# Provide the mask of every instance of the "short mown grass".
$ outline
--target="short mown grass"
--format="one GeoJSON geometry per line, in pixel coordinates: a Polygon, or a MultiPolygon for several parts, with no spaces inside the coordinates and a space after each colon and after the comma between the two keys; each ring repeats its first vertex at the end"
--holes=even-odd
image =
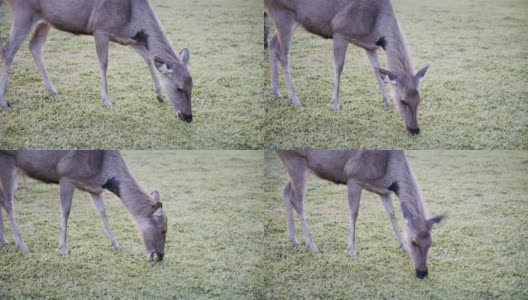
{"type": "Polygon", "coordinates": [[[0,247],[0,298],[41,299],[172,299],[176,298],[197,299],[256,299],[257,283],[254,279],[262,257],[263,215],[262,189],[263,175],[263,156],[261,151],[181,151],[131,152],[125,151],[124,156],[132,172],[143,188],[149,191],[159,189],[164,209],[168,217],[168,233],[163,262],[147,262],[143,246],[127,211],[118,198],[105,192],[105,201],[110,223],[123,249],[115,251],[110,245],[101,220],[87,193],[79,191],[75,193],[68,229],[69,257],[61,257],[58,250],[60,227],[60,206],[58,186],[44,184],[33,180],[29,181],[29,192],[20,187],[15,203],[19,225],[24,239],[31,251],[25,255],[15,247],[11,228],[5,217],[6,237],[12,244],[0,247]]]}
{"type": "MultiPolygon", "coordinates": [[[[186,47],[190,49],[190,70],[194,84],[192,103],[194,116],[192,124],[181,123],[165,95],[165,104],[157,103],[153,84],[146,64],[131,48],[111,43],[109,55],[108,80],[109,93],[115,107],[109,109],[102,105],[99,69],[93,38],[89,36],[78,36],[52,29],[45,47],[45,61],[52,80],[60,95],[51,96],[44,87],[40,74],[28,48],[29,36],[16,56],[10,72],[6,98],[13,108],[9,111],[0,111],[0,144],[3,148],[60,149],[84,148],[99,149],[103,148],[132,149],[253,149],[262,148],[262,129],[264,112],[262,102],[262,73],[259,64],[261,44],[261,8],[254,1],[228,0],[217,1],[195,0],[184,0],[175,2],[170,0],[151,0],[152,5],[176,51],[186,47]]],[[[12,17],[8,6],[5,2],[0,8],[0,33],[5,44],[10,29],[12,17]]]]}
{"type": "MultiPolygon", "coordinates": [[[[264,230],[265,248],[262,275],[265,286],[263,293],[267,299],[387,299],[391,298],[402,299],[526,299],[528,295],[528,214],[527,189],[528,157],[526,152],[490,151],[408,151],[407,155],[415,173],[431,215],[447,213],[447,220],[433,230],[434,241],[429,258],[429,277],[423,280],[416,279],[411,258],[400,251],[394,233],[378,196],[365,191],[362,196],[357,224],[356,241],[358,256],[354,258],[347,256],[348,228],[348,210],[345,186],[327,182],[312,176],[307,188],[305,210],[317,246],[321,249],[321,254],[312,254],[304,244],[304,237],[297,221],[297,235],[303,246],[293,247],[287,239],[286,216],[281,192],[287,179],[286,172],[273,152],[267,152],[265,158],[266,171],[265,180],[266,215],[264,230]]],[[[402,230],[404,226],[397,198],[395,198],[396,213],[402,230]]]]}
{"type": "MultiPolygon", "coordinates": [[[[528,6],[524,0],[493,1],[489,0],[464,1],[402,0],[392,2],[410,45],[412,59],[417,69],[431,63],[422,88],[422,101],[419,111],[421,134],[415,137],[407,133],[395,107],[387,108],[382,102],[379,90],[364,50],[354,46],[349,46],[341,79],[341,112],[335,113],[331,107],[334,72],[332,42],[309,33],[299,27],[296,31],[290,53],[290,67],[298,96],[304,108],[293,107],[289,99],[276,100],[270,90],[269,52],[264,52],[262,64],[265,71],[264,88],[266,115],[265,146],[274,149],[460,149],[526,149],[528,145],[528,40],[526,34],[528,27],[528,6]]],[[[284,97],[288,95],[281,70],[280,90],[284,97]]],[[[387,67],[385,53],[380,49],[381,67],[387,67]]]]}

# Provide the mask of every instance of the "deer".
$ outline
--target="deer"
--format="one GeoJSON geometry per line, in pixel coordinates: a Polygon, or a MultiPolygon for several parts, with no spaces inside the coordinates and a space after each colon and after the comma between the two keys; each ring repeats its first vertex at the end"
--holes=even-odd
{"type": "Polygon", "coordinates": [[[372,151],[284,150],[276,152],[287,171],[289,178],[283,191],[283,195],[287,216],[288,239],[295,246],[301,245],[296,237],[293,209],[295,209],[303,230],[307,246],[314,253],[320,253],[315,244],[304,213],[304,198],[308,176],[311,172],[323,179],[339,184],[347,185],[350,221],[349,240],[347,250],[348,256],[356,256],[355,235],[355,228],[358,215],[361,194],[363,189],[379,195],[384,208],[391,222],[392,227],[402,251],[410,254],[415,267],[416,276],[421,279],[425,278],[428,274],[428,253],[433,242],[432,235],[432,227],[443,219],[445,215],[438,215],[429,219],[425,204],[423,200],[414,174],[403,151],[372,151]],[[402,237],[396,220],[391,193],[396,194],[399,198],[406,226],[407,245],[402,237]]]}
{"type": "MultiPolygon", "coordinates": [[[[148,194],[141,188],[132,175],[119,151],[86,151],[64,150],[41,151],[19,150],[0,150],[0,204],[7,214],[15,237],[15,243],[22,252],[30,252],[23,240],[15,217],[14,200],[14,195],[16,191],[18,170],[22,170],[26,176],[48,183],[58,184],[60,191],[61,229],[59,247],[59,251],[62,256],[68,256],[69,252],[67,244],[67,223],[71,209],[74,192],[77,188],[88,193],[98,211],[111,244],[117,251],[121,248],[110,226],[104,205],[103,192],[107,190],[118,196],[133,218],[146,251],[147,259],[153,260],[155,254],[160,262],[163,258],[167,229],[167,216],[163,210],[158,190],[148,194]]],[[[3,217],[0,209],[0,243],[5,245],[9,244],[4,236],[3,217]]]]}
{"type": "Polygon", "coordinates": [[[331,104],[332,108],[337,112],[341,110],[339,99],[340,78],[343,68],[347,47],[351,43],[365,50],[367,54],[385,105],[389,107],[391,103],[383,84],[384,82],[392,86],[393,96],[404,124],[412,136],[420,133],[417,116],[419,104],[421,100],[420,90],[423,79],[429,67],[427,65],[415,73],[405,37],[397,19],[390,0],[274,0],[265,0],[265,9],[271,16],[276,32],[269,43],[271,74],[271,91],[278,100],[283,98],[278,88],[279,82],[278,62],[281,64],[288,90],[289,97],[293,105],[300,107],[302,104],[296,95],[290,71],[289,58],[289,52],[294,32],[298,24],[309,32],[327,39],[333,39],[333,49],[335,70],[333,94],[331,104]],[[380,69],[377,52],[380,47],[386,51],[389,70],[380,69]]]}
{"type": "Polygon", "coordinates": [[[180,119],[186,122],[192,122],[191,96],[193,87],[192,78],[188,69],[190,54],[188,49],[184,48],[176,54],[148,0],[83,0],[74,2],[66,0],[47,1],[43,0],[9,0],[13,18],[9,37],[5,45],[0,42],[0,56],[3,61],[3,69],[0,78],[0,109],[10,109],[5,98],[8,77],[8,73],[14,57],[28,34],[32,33],[29,47],[43,79],[46,88],[53,96],[58,94],[51,81],[44,63],[43,53],[44,45],[51,27],[77,35],[92,35],[95,41],[96,51],[99,62],[101,77],[102,99],[105,106],[112,107],[112,103],[108,94],[107,81],[108,51],[109,41],[132,47],[142,58],[148,66],[155,88],[157,99],[160,103],[164,102],[158,73],[172,105],[180,119]]]}

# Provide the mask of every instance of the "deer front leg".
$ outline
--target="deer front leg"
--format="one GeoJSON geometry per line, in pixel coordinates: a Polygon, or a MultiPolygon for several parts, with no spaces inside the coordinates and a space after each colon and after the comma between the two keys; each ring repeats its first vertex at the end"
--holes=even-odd
{"type": "Polygon", "coordinates": [[[69,215],[71,210],[72,200],[75,188],[75,187],[71,182],[67,181],[60,181],[60,189],[61,211],[61,233],[60,237],[59,250],[61,255],[66,256],[69,254],[67,244],[67,223],[69,215]]]}
{"type": "Polygon", "coordinates": [[[391,222],[392,226],[397,238],[399,245],[403,252],[407,253],[409,251],[408,250],[402,237],[396,220],[394,211],[393,202],[391,196],[387,195],[380,195],[381,200],[384,207],[391,222]]]}
{"type": "Polygon", "coordinates": [[[350,220],[350,224],[349,241],[347,251],[349,256],[356,256],[355,239],[355,226],[358,214],[359,207],[362,188],[362,186],[354,182],[351,181],[347,183],[348,195],[349,208],[350,220]]]}
{"type": "Polygon", "coordinates": [[[112,104],[110,100],[108,95],[107,82],[107,76],[106,71],[107,73],[108,57],[108,50],[109,38],[105,35],[101,33],[95,33],[94,35],[96,47],[96,50],[100,66],[101,74],[102,96],[103,103],[108,107],[112,107],[112,104]]]}
{"type": "Polygon", "coordinates": [[[102,194],[90,194],[91,197],[102,219],[106,231],[112,246],[117,250],[119,250],[120,246],[116,239],[114,234],[109,223],[104,204],[104,200],[103,199],[102,194]]]}
{"type": "Polygon", "coordinates": [[[155,90],[158,102],[162,103],[164,102],[160,83],[156,73],[156,70],[153,63],[151,59],[149,59],[147,49],[142,45],[132,45],[132,47],[143,59],[147,65],[153,81],[155,86],[155,90]]]}
{"type": "Polygon", "coordinates": [[[332,107],[336,112],[340,111],[339,96],[340,77],[343,69],[346,52],[348,44],[348,41],[344,39],[341,35],[338,34],[333,37],[333,50],[334,54],[335,70],[334,87],[332,101],[332,107]]]}
{"type": "Polygon", "coordinates": [[[366,50],[370,63],[378,84],[379,88],[381,92],[383,101],[387,107],[389,107],[391,103],[389,98],[385,90],[379,69],[378,55],[377,54],[376,50],[366,50]]]}

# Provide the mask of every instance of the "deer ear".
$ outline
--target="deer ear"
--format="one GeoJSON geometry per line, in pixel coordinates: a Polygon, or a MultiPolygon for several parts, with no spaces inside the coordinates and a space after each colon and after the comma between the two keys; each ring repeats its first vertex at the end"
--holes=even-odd
{"type": "Polygon", "coordinates": [[[378,68],[378,72],[380,73],[381,77],[384,81],[386,83],[397,85],[397,76],[389,71],[381,68],[378,68]]]}
{"type": "Polygon", "coordinates": [[[415,77],[421,81],[425,75],[430,65],[428,64],[425,66],[416,73],[415,77]]]}
{"type": "Polygon", "coordinates": [[[407,223],[411,220],[413,219],[413,214],[412,216],[411,212],[405,202],[401,202],[401,206],[403,214],[404,217],[407,223]]]}
{"type": "Polygon", "coordinates": [[[151,214],[156,217],[162,216],[161,215],[162,210],[162,206],[161,202],[158,201],[152,205],[151,208],[151,214]]]}
{"type": "Polygon", "coordinates": [[[156,202],[159,202],[160,200],[160,196],[158,191],[157,190],[153,190],[155,191],[151,192],[151,195],[156,202]]]}
{"type": "Polygon", "coordinates": [[[440,223],[445,217],[444,215],[439,215],[437,216],[436,216],[428,220],[427,219],[427,224],[430,228],[431,227],[436,224],[440,223]]]}
{"type": "Polygon", "coordinates": [[[180,51],[179,56],[182,61],[184,65],[188,65],[190,58],[190,54],[188,48],[184,48],[180,51]]]}
{"type": "Polygon", "coordinates": [[[157,56],[155,56],[154,61],[155,66],[158,71],[163,74],[168,75],[171,73],[172,73],[172,68],[171,70],[167,64],[166,64],[164,60],[157,56]]]}

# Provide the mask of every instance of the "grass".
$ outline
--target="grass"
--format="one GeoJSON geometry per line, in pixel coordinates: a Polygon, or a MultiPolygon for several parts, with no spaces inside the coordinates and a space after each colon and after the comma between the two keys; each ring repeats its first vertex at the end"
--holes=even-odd
{"type": "MultiPolygon", "coordinates": [[[[447,213],[447,220],[433,230],[435,242],[429,256],[429,278],[422,280],[416,279],[411,259],[399,250],[396,238],[378,196],[368,192],[363,192],[356,232],[357,258],[348,257],[346,253],[348,234],[348,211],[345,187],[314,178],[308,184],[305,209],[315,242],[322,253],[317,255],[310,253],[305,244],[300,225],[296,220],[297,235],[303,246],[293,247],[287,239],[286,216],[282,198],[282,189],[287,179],[286,173],[274,153],[267,152],[265,158],[266,173],[265,182],[266,216],[264,230],[265,255],[262,265],[265,285],[264,296],[269,299],[367,299],[371,298],[428,299],[526,299],[528,295],[528,220],[527,186],[528,158],[527,152],[492,151],[407,151],[408,156],[431,214],[447,213]]],[[[403,225],[400,209],[396,202],[396,213],[401,229],[403,225]]]]}
{"type": "MultiPolygon", "coordinates": [[[[261,41],[261,9],[254,1],[230,0],[182,0],[175,4],[170,0],[151,0],[153,7],[176,51],[188,46],[191,54],[190,71],[194,81],[193,100],[193,121],[190,125],[181,122],[168,102],[158,104],[148,69],[144,62],[131,48],[112,43],[110,47],[108,77],[109,93],[115,108],[109,109],[102,104],[98,61],[92,36],[77,36],[52,29],[45,47],[45,60],[48,71],[59,95],[53,97],[45,89],[39,72],[28,48],[29,36],[16,56],[10,72],[6,98],[13,108],[9,111],[0,111],[0,147],[16,149],[76,149],[80,148],[97,149],[105,148],[130,149],[253,149],[262,148],[263,109],[261,92],[262,74],[259,64],[261,41]]],[[[4,3],[0,10],[0,33],[5,44],[12,20],[8,4],[4,3]]]]}
{"type": "MultiPolygon", "coordinates": [[[[332,47],[332,41],[323,39],[298,28],[290,50],[290,66],[298,97],[305,107],[299,109],[290,104],[289,99],[275,100],[270,90],[270,73],[267,51],[261,60],[265,75],[264,89],[265,121],[265,147],[276,149],[526,149],[528,145],[528,63],[528,41],[525,34],[528,29],[528,6],[524,0],[493,1],[489,0],[460,1],[452,0],[440,1],[428,0],[422,1],[404,0],[392,2],[410,45],[412,59],[418,69],[431,62],[422,90],[422,100],[418,116],[422,133],[416,138],[407,133],[398,113],[394,107],[385,107],[364,50],[352,45],[348,48],[344,70],[341,79],[341,112],[335,114],[330,105],[332,94],[334,73],[332,47]]],[[[280,90],[284,97],[288,95],[282,74],[280,80],[280,90]]],[[[381,66],[387,66],[384,52],[380,51],[381,66]]]]}
{"type": "Polygon", "coordinates": [[[110,193],[105,193],[105,201],[110,222],[122,249],[118,252],[111,247],[98,214],[87,194],[79,191],[75,194],[68,229],[70,256],[61,258],[58,251],[60,227],[59,191],[57,185],[47,185],[30,179],[30,192],[19,188],[16,203],[18,221],[23,236],[31,252],[25,255],[15,247],[12,231],[5,217],[6,237],[12,244],[0,247],[0,298],[103,299],[127,298],[164,299],[184,298],[191,299],[255,299],[255,273],[262,257],[263,215],[262,189],[263,173],[254,171],[263,169],[263,157],[261,151],[159,151],[155,152],[125,151],[124,157],[139,183],[147,190],[159,189],[169,224],[164,260],[159,263],[147,261],[142,244],[126,210],[119,200],[110,193]]]}

